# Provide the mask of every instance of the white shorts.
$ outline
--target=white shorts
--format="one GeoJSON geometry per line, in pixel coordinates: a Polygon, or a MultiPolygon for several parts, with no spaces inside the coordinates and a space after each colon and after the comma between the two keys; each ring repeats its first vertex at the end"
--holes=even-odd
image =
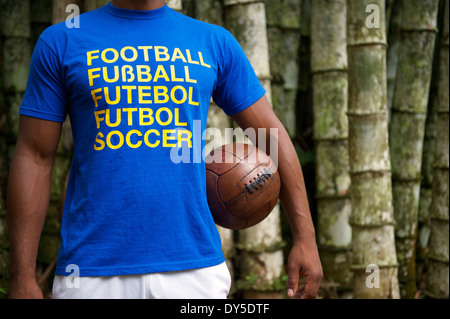
{"type": "Polygon", "coordinates": [[[205,268],[191,270],[148,274],[105,277],[87,277],[55,276],[52,289],[53,299],[226,299],[230,290],[231,282],[231,277],[226,262],[216,266],[205,268]]]}

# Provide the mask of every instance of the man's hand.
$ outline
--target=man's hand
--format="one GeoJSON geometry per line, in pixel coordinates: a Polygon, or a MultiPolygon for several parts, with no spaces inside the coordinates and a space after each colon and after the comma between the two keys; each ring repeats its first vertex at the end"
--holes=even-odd
{"type": "Polygon", "coordinates": [[[315,242],[310,244],[302,242],[300,243],[294,244],[289,256],[288,262],[289,278],[287,295],[292,298],[297,299],[313,299],[317,296],[323,274],[321,265],[315,242]],[[300,287],[298,286],[299,280],[299,276],[305,277],[305,284],[300,287]]]}
{"type": "MultiPolygon", "coordinates": [[[[266,141],[252,140],[255,145],[261,144],[266,145],[266,151],[271,150],[270,144],[274,139],[270,135],[271,128],[278,129],[277,141],[278,145],[278,158],[274,158],[273,154],[267,154],[277,161],[281,184],[280,200],[289,222],[293,237],[294,244],[289,257],[289,279],[288,296],[303,299],[316,297],[322,277],[322,268],[316,243],[314,227],[311,216],[301,166],[292,142],[286,130],[273,111],[266,97],[264,97],[242,112],[231,116],[244,131],[248,128],[258,129],[259,128],[266,128],[266,141]],[[306,284],[298,289],[299,276],[305,277],[306,284]]],[[[258,135],[257,139],[262,138],[258,135]]]]}

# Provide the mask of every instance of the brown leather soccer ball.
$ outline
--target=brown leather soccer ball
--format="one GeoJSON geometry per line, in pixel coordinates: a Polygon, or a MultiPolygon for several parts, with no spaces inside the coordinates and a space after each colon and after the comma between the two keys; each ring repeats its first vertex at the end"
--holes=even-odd
{"type": "Polygon", "coordinates": [[[268,155],[256,147],[246,144],[235,143],[225,145],[214,150],[205,158],[208,203],[213,217],[216,224],[225,228],[237,230],[241,230],[256,225],[267,217],[273,209],[278,200],[280,191],[280,178],[275,164],[268,155]]]}

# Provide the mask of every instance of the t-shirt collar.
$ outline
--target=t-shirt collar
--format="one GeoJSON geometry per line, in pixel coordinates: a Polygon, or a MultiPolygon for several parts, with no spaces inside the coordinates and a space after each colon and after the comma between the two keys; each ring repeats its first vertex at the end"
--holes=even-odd
{"type": "Polygon", "coordinates": [[[134,10],[119,8],[112,5],[109,1],[103,8],[106,12],[114,16],[116,16],[131,19],[143,19],[141,20],[156,19],[164,16],[169,13],[170,9],[166,3],[163,7],[153,10],[134,10]]]}

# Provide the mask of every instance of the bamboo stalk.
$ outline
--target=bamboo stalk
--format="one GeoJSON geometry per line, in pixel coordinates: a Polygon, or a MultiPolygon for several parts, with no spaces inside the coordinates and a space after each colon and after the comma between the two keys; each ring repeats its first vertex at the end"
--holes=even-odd
{"type": "Polygon", "coordinates": [[[30,14],[31,44],[32,48],[36,43],[39,36],[46,28],[50,26],[51,22],[52,8],[52,0],[36,0],[34,1],[30,1],[30,14]]]}
{"type": "MultiPolygon", "coordinates": [[[[3,40],[2,23],[0,23],[0,251],[4,252],[6,253],[0,254],[0,259],[6,261],[1,263],[0,264],[0,287],[5,287],[8,283],[8,278],[9,264],[6,257],[8,247],[7,246],[7,231],[6,214],[7,216],[6,207],[6,194],[4,190],[6,190],[8,166],[8,145],[6,119],[6,105],[4,97],[3,72],[3,40]]],[[[2,4],[0,4],[0,12],[3,12],[2,4]]],[[[0,19],[4,18],[0,14],[0,19]]]]}
{"type": "Polygon", "coordinates": [[[1,155],[0,162],[1,175],[0,194],[1,198],[0,203],[0,260],[5,261],[0,264],[0,287],[4,288],[8,286],[8,279],[9,267],[7,246],[6,223],[6,208],[2,203],[5,198],[7,168],[12,154],[18,131],[19,116],[18,111],[25,91],[29,67],[31,53],[30,44],[30,6],[29,1],[23,0],[16,1],[10,0],[0,1],[0,45],[1,71],[0,82],[1,86],[0,91],[0,125],[1,129],[0,146],[1,155]]]}
{"type": "Polygon", "coordinates": [[[391,26],[391,20],[396,2],[400,2],[399,1],[391,0],[386,0],[386,33],[389,34],[390,34],[391,26]]]}
{"type": "Polygon", "coordinates": [[[348,98],[346,32],[346,1],[336,1],[318,0],[311,2],[311,71],[313,79],[314,127],[314,138],[316,145],[316,193],[318,213],[318,241],[325,274],[327,280],[338,283],[341,291],[352,289],[353,274],[350,270],[351,258],[351,228],[349,224],[349,219],[351,212],[351,203],[349,195],[350,186],[348,146],[348,121],[347,116],[348,98]]]}
{"type": "Polygon", "coordinates": [[[271,102],[271,78],[269,60],[266,22],[265,13],[265,6],[262,1],[246,0],[225,0],[226,16],[226,24],[228,28],[238,40],[249,59],[256,73],[267,93],[267,97],[271,102]]]}
{"type": "MultiPolygon", "coordinates": [[[[283,260],[279,205],[277,205],[268,218],[255,226],[239,232],[239,242],[237,246],[240,250],[241,258],[239,283],[242,290],[243,298],[280,298],[284,295],[280,291],[286,288],[279,284],[283,273],[283,260]]],[[[265,8],[264,2],[260,1],[240,0],[225,0],[226,18],[227,27],[234,35],[243,48],[262,84],[268,92],[267,97],[271,102],[271,88],[268,43],[265,8]]]]}
{"type": "Polygon", "coordinates": [[[195,14],[195,18],[205,22],[223,26],[225,25],[224,16],[223,1],[219,0],[195,0],[195,9],[194,7],[195,14]]]}
{"type": "Polygon", "coordinates": [[[436,298],[449,298],[449,1],[445,0],[445,12],[443,36],[441,44],[440,69],[438,93],[439,100],[437,126],[436,150],[435,155],[433,185],[433,196],[432,205],[430,213],[431,223],[431,231],[429,249],[429,262],[426,294],[431,297],[436,298]]]}
{"type": "MultiPolygon", "coordinates": [[[[418,237],[416,247],[416,282],[423,282],[426,277],[426,263],[429,246],[430,228],[430,213],[432,200],[433,171],[437,129],[436,131],[437,121],[437,110],[439,106],[438,90],[440,61],[441,36],[436,37],[436,48],[434,52],[432,77],[430,90],[424,140],[421,172],[422,178],[420,192],[418,220],[418,237]]],[[[439,4],[438,21],[438,28],[442,33],[444,16],[445,1],[440,0],[439,4]]],[[[423,288],[419,286],[419,292],[423,288]]]]}
{"type": "MultiPolygon", "coordinates": [[[[180,12],[185,15],[190,17],[194,17],[196,14],[196,9],[197,1],[195,0],[182,0],[182,9],[180,12]]],[[[213,2],[217,3],[220,6],[218,7],[222,7],[222,4],[220,0],[211,0],[210,3],[213,2]]],[[[211,12],[214,11],[214,5],[212,5],[212,6],[210,9],[211,12]]],[[[214,13],[211,14],[214,15],[214,13]]]]}
{"type": "Polygon", "coordinates": [[[83,11],[86,12],[94,10],[99,8],[105,5],[110,1],[108,0],[84,0],[83,3],[83,11]]]}
{"type": "Polygon", "coordinates": [[[400,31],[399,31],[403,16],[403,0],[394,0],[391,5],[390,14],[390,19],[388,37],[388,45],[389,43],[387,54],[387,72],[388,94],[388,110],[391,110],[392,106],[393,99],[395,86],[395,80],[397,72],[398,60],[398,51],[400,35],[400,31]]]}
{"type": "Polygon", "coordinates": [[[18,112],[26,86],[30,60],[31,52],[29,41],[30,41],[30,9],[29,2],[24,0],[18,1],[4,1],[2,13],[3,41],[3,60],[4,58],[3,70],[4,74],[3,83],[7,108],[7,126],[13,139],[17,137],[19,117],[18,112]]]}
{"type": "Polygon", "coordinates": [[[177,11],[181,11],[183,9],[182,6],[182,0],[167,0],[166,2],[169,7],[177,11]]]}
{"type": "MultiPolygon", "coordinates": [[[[215,148],[232,142],[225,133],[226,129],[232,127],[231,120],[212,100],[211,101],[208,113],[208,128],[219,129],[222,135],[222,140],[215,138],[213,143],[207,140],[206,143],[211,147],[204,152],[207,154],[215,148]]],[[[218,25],[224,25],[223,16],[223,7],[220,1],[214,0],[197,0],[195,10],[195,18],[202,21],[218,25]]],[[[234,236],[234,231],[232,230],[217,226],[218,231],[220,235],[222,243],[222,248],[232,279],[230,294],[232,296],[235,290],[234,273],[234,263],[233,258],[235,257],[234,236]]]]}
{"type": "MultiPolygon", "coordinates": [[[[285,127],[291,137],[296,137],[296,105],[298,92],[299,70],[299,52],[301,41],[301,7],[302,1],[296,0],[274,1],[276,5],[272,4],[270,0],[265,3],[271,3],[269,7],[270,11],[278,11],[271,14],[274,18],[271,25],[268,21],[268,29],[274,27],[278,29],[278,34],[274,34],[270,39],[269,51],[275,51],[270,58],[271,73],[274,71],[277,75],[279,85],[274,88],[273,81],[271,87],[278,90],[279,100],[273,99],[273,107],[275,112],[285,127]],[[274,43],[278,50],[272,50],[271,48],[274,43]]],[[[268,11],[266,4],[266,13],[268,11]]],[[[268,33],[273,35],[273,32],[268,33]]]]}
{"type": "Polygon", "coordinates": [[[385,0],[349,0],[347,15],[349,98],[349,153],[352,190],[351,194],[352,212],[351,218],[353,259],[351,267],[354,271],[354,299],[399,298],[395,244],[394,235],[390,159],[388,143],[387,104],[386,45],[385,0]],[[372,4],[378,9],[379,27],[369,28],[366,23],[367,17],[366,8],[372,4]],[[377,265],[380,287],[374,288],[367,284],[368,274],[366,270],[369,265],[377,265]]]}
{"type": "MultiPolygon", "coordinates": [[[[310,26],[311,22],[310,15],[310,0],[302,0],[301,17],[301,38],[299,52],[299,70],[298,93],[296,113],[297,117],[296,122],[297,139],[302,145],[302,150],[305,150],[312,155],[313,152],[312,147],[305,143],[305,140],[312,140],[313,113],[311,99],[312,101],[312,89],[310,69],[311,65],[310,60],[310,26]]],[[[313,214],[315,210],[315,202],[312,200],[311,207],[313,214]]]]}
{"type": "Polygon", "coordinates": [[[396,235],[397,255],[399,263],[399,277],[402,296],[406,298],[414,298],[416,288],[415,263],[415,245],[417,238],[417,232],[422,162],[423,144],[433,62],[437,23],[438,0],[415,0],[410,2],[404,8],[404,14],[401,26],[401,36],[398,52],[399,62],[397,72],[390,128],[390,144],[393,172],[393,192],[396,227],[396,235]]]}
{"type": "MultiPolygon", "coordinates": [[[[283,10],[283,5],[282,0],[266,0],[265,4],[267,27],[267,33],[269,45],[269,58],[271,78],[271,84],[272,100],[274,111],[279,118],[283,116],[283,108],[286,104],[286,100],[284,86],[284,79],[283,74],[286,63],[286,57],[284,53],[283,40],[283,31],[281,27],[281,17],[283,10]]],[[[284,123],[286,122],[283,119],[279,119],[284,123]]]]}

